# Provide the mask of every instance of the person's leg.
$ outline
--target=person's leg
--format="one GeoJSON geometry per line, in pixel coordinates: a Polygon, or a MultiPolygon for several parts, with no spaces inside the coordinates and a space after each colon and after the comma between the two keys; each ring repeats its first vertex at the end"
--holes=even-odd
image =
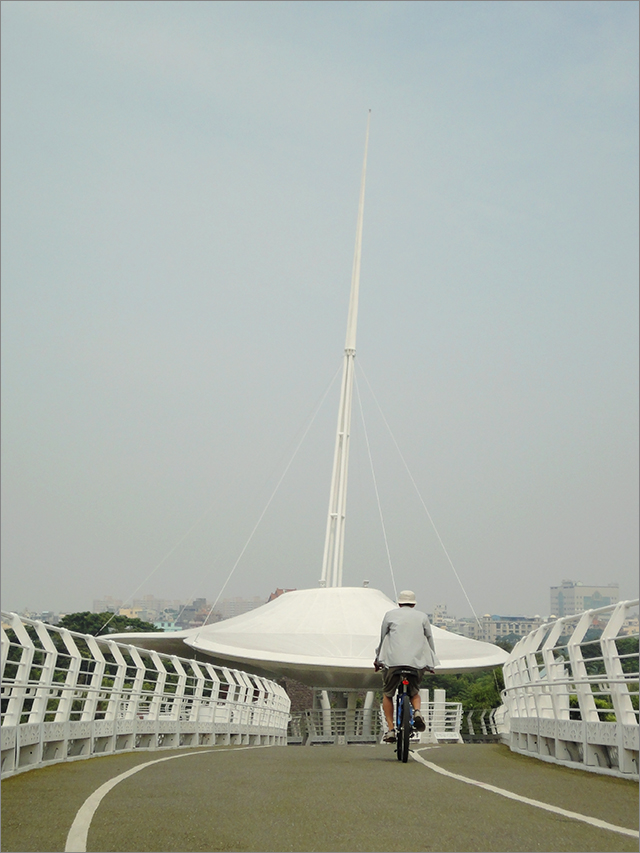
{"type": "Polygon", "coordinates": [[[382,700],[383,710],[388,729],[389,731],[393,731],[394,727],[393,714],[393,699],[385,695],[384,695],[382,700]]]}
{"type": "Polygon", "coordinates": [[[411,701],[414,711],[414,726],[418,732],[426,731],[426,723],[422,715],[421,708],[421,697],[419,691],[419,681],[412,687],[415,691],[414,695],[411,697],[411,701]]]}
{"type": "Polygon", "coordinates": [[[396,674],[396,668],[385,668],[383,675],[383,691],[382,706],[387,726],[389,732],[393,732],[395,728],[394,719],[394,704],[393,699],[398,682],[398,677],[396,674]]]}
{"type": "Polygon", "coordinates": [[[423,669],[417,671],[414,675],[410,676],[410,693],[413,694],[410,698],[414,711],[420,710],[421,706],[420,687],[425,670],[423,669]]]}

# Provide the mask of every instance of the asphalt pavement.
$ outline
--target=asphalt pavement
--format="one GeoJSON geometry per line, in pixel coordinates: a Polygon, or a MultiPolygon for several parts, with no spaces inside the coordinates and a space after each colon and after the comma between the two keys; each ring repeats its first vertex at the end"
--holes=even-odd
{"type": "Polygon", "coordinates": [[[541,808],[536,802],[629,830],[638,830],[638,785],[634,782],[548,764],[512,753],[501,744],[459,744],[425,748],[415,753],[428,764],[412,759],[402,765],[390,746],[298,746],[138,752],[64,763],[19,774],[2,782],[2,851],[64,851],[70,829],[85,823],[87,851],[350,851],[612,851],[638,851],[638,838],[541,808]],[[148,765],[116,783],[97,804],[94,814],[77,818],[81,805],[102,785],[142,765],[148,765]],[[441,775],[432,765],[453,775],[441,775]],[[491,785],[496,791],[470,783],[491,785]]]}

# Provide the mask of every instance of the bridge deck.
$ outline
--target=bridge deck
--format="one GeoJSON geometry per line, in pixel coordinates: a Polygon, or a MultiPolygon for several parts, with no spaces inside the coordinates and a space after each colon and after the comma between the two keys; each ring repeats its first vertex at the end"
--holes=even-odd
{"type": "Polygon", "coordinates": [[[398,762],[389,746],[273,747],[218,747],[212,750],[130,753],[55,765],[11,777],[2,783],[2,851],[63,851],[73,823],[75,841],[66,849],[97,851],[523,851],[638,851],[638,838],[585,822],[437,772],[433,766],[514,794],[627,829],[638,830],[638,785],[633,782],[547,764],[512,753],[501,744],[433,746],[417,750],[406,766],[398,762]],[[118,782],[98,803],[94,814],[76,817],[86,799],[104,784],[135,768],[143,768],[118,782]],[[88,828],[86,847],[81,839],[88,828]]]}

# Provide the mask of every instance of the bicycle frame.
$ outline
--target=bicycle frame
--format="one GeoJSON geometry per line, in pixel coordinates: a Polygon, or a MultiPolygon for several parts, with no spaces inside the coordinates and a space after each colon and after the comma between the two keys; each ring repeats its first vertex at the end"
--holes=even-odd
{"type": "Polygon", "coordinates": [[[396,748],[397,758],[404,763],[408,761],[409,745],[409,741],[414,735],[414,713],[409,694],[409,683],[408,676],[412,670],[408,671],[401,671],[401,678],[396,691],[395,715],[396,731],[396,748]]]}

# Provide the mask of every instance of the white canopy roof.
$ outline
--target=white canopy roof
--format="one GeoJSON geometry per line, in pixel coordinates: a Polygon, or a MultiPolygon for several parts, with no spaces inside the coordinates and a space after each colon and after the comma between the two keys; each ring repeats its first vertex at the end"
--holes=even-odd
{"type": "MultiPolygon", "coordinates": [[[[291,677],[315,687],[373,688],[381,686],[381,676],[373,671],[373,662],[384,614],[397,605],[379,590],[359,587],[334,587],[300,590],[286,593],[273,601],[245,614],[189,632],[183,641],[199,652],[232,666],[291,677]]],[[[473,640],[433,627],[433,633],[437,654],[441,662],[436,671],[446,672],[502,666],[508,656],[507,652],[492,644],[473,640]]]]}
{"type": "MultiPolygon", "coordinates": [[[[269,603],[239,616],[200,628],[174,633],[150,633],[111,635],[111,639],[171,654],[209,658],[215,663],[247,670],[272,677],[287,676],[317,688],[372,689],[381,688],[381,675],[374,672],[373,661],[384,614],[397,605],[379,590],[360,587],[334,587],[299,590],[286,593],[269,603]]],[[[493,644],[469,639],[433,626],[433,635],[440,664],[435,670],[444,673],[502,666],[509,654],[493,644]]]]}

